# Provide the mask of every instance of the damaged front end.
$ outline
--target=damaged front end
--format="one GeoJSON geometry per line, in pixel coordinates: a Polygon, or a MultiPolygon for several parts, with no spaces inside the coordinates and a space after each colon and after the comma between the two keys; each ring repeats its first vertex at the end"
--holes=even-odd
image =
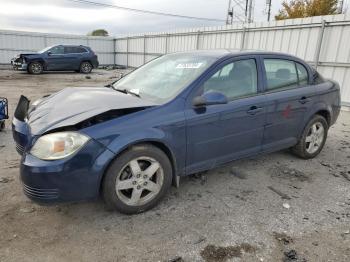
{"type": "Polygon", "coordinates": [[[12,66],[14,70],[27,70],[27,65],[28,67],[26,59],[25,54],[21,54],[11,59],[11,66],[12,66]]]}
{"type": "Polygon", "coordinates": [[[17,152],[22,155],[26,152],[28,152],[37,138],[46,134],[67,131],[78,131],[110,120],[141,111],[154,105],[135,97],[117,92],[107,88],[68,88],[50,96],[46,96],[32,103],[27,97],[21,96],[15,112],[12,124],[13,136],[16,143],[17,152]]]}

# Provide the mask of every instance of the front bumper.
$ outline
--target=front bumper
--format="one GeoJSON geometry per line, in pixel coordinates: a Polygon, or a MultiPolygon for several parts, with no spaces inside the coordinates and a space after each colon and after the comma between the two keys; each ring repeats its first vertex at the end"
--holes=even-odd
{"type": "Polygon", "coordinates": [[[29,125],[24,120],[28,107],[29,101],[23,96],[18,104],[12,124],[13,137],[16,143],[16,148],[18,152],[22,156],[20,168],[20,176],[23,183],[23,188],[25,195],[36,202],[45,203],[53,203],[69,201],[77,201],[97,198],[99,194],[100,185],[103,174],[108,165],[115,155],[103,145],[95,140],[91,139],[77,152],[71,156],[63,159],[51,161],[47,161],[39,159],[30,154],[29,152],[35,138],[31,133],[29,125]]]}
{"type": "Polygon", "coordinates": [[[20,59],[12,59],[11,62],[11,64],[14,70],[18,70],[23,71],[27,70],[28,64],[22,61],[17,61],[20,59]]]}
{"type": "Polygon", "coordinates": [[[41,160],[28,153],[24,154],[21,161],[20,172],[21,179],[23,183],[23,191],[27,197],[36,202],[48,204],[53,203],[94,199],[98,197],[102,176],[110,161],[114,158],[114,154],[99,143],[91,139],[81,150],[71,157],[67,159],[48,161],[41,160]]]}

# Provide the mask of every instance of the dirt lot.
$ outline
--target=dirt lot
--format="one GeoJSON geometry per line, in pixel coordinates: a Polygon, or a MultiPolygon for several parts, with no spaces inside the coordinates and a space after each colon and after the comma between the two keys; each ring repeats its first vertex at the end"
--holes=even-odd
{"type": "MultiPolygon", "coordinates": [[[[285,151],[234,162],[216,170],[182,179],[180,189],[172,188],[164,201],[156,208],[143,214],[131,216],[105,211],[103,202],[65,204],[54,206],[40,206],[31,202],[23,195],[19,178],[19,157],[15,151],[8,122],[6,130],[0,134],[0,261],[175,261],[350,261],[350,112],[342,112],[337,124],[330,129],[328,141],[322,153],[315,159],[307,161],[301,160],[285,151]]],[[[0,96],[8,96],[12,113],[21,93],[34,99],[69,86],[101,86],[113,80],[119,72],[115,71],[96,70],[88,80],[84,75],[73,73],[58,73],[33,76],[18,72],[0,70],[0,96]]]]}

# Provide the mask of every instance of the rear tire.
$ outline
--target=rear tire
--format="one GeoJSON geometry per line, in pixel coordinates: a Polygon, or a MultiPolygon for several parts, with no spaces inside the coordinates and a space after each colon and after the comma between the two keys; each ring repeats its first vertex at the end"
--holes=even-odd
{"type": "Polygon", "coordinates": [[[43,67],[42,63],[38,62],[31,62],[28,66],[28,72],[31,74],[41,74],[43,71],[43,67]]]}
{"type": "Polygon", "coordinates": [[[324,117],[319,115],[315,115],[309,122],[306,126],[299,141],[297,145],[292,148],[293,153],[301,158],[306,159],[310,159],[316,157],[320,153],[323,148],[326,141],[329,127],[327,122],[324,117]]]}
{"type": "Polygon", "coordinates": [[[5,130],[5,121],[1,121],[0,124],[0,130],[1,132],[4,128],[5,130]]]}
{"type": "Polygon", "coordinates": [[[114,160],[108,169],[102,183],[102,195],[108,209],[111,210],[116,210],[122,213],[129,214],[141,213],[154,207],[165,195],[172,183],[172,167],[168,158],[162,150],[150,144],[135,145],[123,153],[114,160]]]}
{"type": "Polygon", "coordinates": [[[84,74],[88,74],[91,73],[93,67],[91,63],[86,61],[84,62],[82,62],[80,66],[80,72],[84,74]]]}

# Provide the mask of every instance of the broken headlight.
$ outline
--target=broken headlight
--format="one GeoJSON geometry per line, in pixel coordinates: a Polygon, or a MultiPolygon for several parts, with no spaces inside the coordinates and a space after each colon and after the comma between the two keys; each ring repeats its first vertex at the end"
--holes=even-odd
{"type": "Polygon", "coordinates": [[[34,156],[40,159],[45,160],[54,160],[61,159],[73,154],[81,148],[89,139],[87,136],[77,132],[58,132],[56,133],[48,134],[41,137],[36,141],[30,152],[34,156]]]}

